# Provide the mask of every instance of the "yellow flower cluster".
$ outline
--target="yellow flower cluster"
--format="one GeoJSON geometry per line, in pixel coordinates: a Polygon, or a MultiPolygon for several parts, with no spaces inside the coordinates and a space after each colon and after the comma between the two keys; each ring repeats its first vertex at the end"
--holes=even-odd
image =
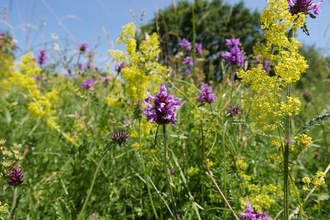
{"type": "Polygon", "coordinates": [[[55,89],[51,91],[44,94],[39,90],[35,81],[34,76],[39,76],[42,69],[37,66],[32,53],[28,53],[21,57],[21,62],[17,64],[20,70],[14,70],[9,77],[8,80],[12,85],[18,85],[23,89],[28,91],[28,97],[33,101],[28,104],[28,109],[33,116],[39,117],[47,119],[47,125],[53,129],[57,129],[59,128],[55,121],[57,119],[53,115],[56,111],[52,109],[52,102],[54,103],[58,101],[58,93],[55,89]]]}
{"type": "Polygon", "coordinates": [[[299,80],[301,75],[308,67],[306,60],[298,52],[301,43],[294,39],[292,35],[287,37],[287,33],[295,33],[296,29],[304,25],[305,15],[301,14],[292,15],[287,9],[288,5],[286,0],[268,0],[269,8],[264,9],[261,20],[261,27],[264,31],[265,38],[267,40],[265,44],[260,44],[254,48],[254,53],[262,60],[266,58],[270,60],[274,70],[275,76],[271,76],[263,69],[261,64],[247,71],[241,70],[236,74],[241,78],[243,82],[249,84],[251,89],[255,94],[252,100],[252,115],[255,120],[256,125],[261,128],[268,129],[276,129],[283,117],[287,115],[291,116],[299,113],[300,106],[300,102],[298,98],[287,97],[285,102],[281,96],[281,91],[290,84],[299,80]]]}
{"type": "Polygon", "coordinates": [[[109,50],[109,53],[112,57],[114,61],[120,62],[127,62],[128,66],[122,69],[121,72],[126,83],[126,87],[128,98],[133,101],[140,101],[147,97],[146,90],[154,91],[149,88],[152,84],[156,85],[161,83],[161,75],[168,72],[167,68],[161,65],[157,62],[157,58],[160,51],[158,37],[156,33],[146,37],[146,40],[142,42],[138,49],[137,44],[134,38],[136,27],[132,22],[122,27],[122,32],[120,36],[117,40],[117,44],[125,43],[127,56],[121,51],[117,50],[109,50]]]}
{"type": "Polygon", "coordinates": [[[306,135],[307,134],[302,134],[302,135],[294,137],[294,139],[300,147],[301,145],[303,149],[306,149],[312,142],[312,138],[306,135]]]}
{"type": "Polygon", "coordinates": [[[317,171],[313,178],[314,179],[312,179],[308,177],[303,177],[302,179],[302,183],[303,181],[304,185],[302,189],[305,191],[308,191],[311,186],[311,183],[314,187],[318,187],[321,186],[325,184],[325,180],[324,179],[326,175],[325,173],[321,171],[317,171]]]}

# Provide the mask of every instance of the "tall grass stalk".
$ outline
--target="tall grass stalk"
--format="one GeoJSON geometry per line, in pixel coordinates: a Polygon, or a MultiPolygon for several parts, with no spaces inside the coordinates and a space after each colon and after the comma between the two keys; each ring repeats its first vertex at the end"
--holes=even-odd
{"type": "MultiPolygon", "coordinates": [[[[91,185],[86,198],[85,200],[82,208],[81,211],[80,211],[77,219],[79,220],[81,219],[85,219],[85,211],[89,200],[92,193],[93,188],[95,184],[96,178],[100,169],[102,163],[104,158],[105,158],[105,156],[107,152],[106,150],[103,154],[103,155],[99,163],[98,163],[96,171],[95,170],[91,185]]],[[[109,149],[108,147],[107,149],[109,149]]]]}
{"type": "Polygon", "coordinates": [[[205,151],[204,133],[203,130],[203,122],[201,119],[201,124],[202,142],[202,152],[204,163],[205,165],[210,178],[217,189],[222,198],[225,202],[228,207],[234,216],[236,220],[239,220],[238,216],[236,214],[228,201],[218,185],[213,176],[209,167],[206,156],[205,151]]]}
{"type": "Polygon", "coordinates": [[[143,149],[141,143],[141,118],[139,118],[138,121],[138,129],[139,149],[141,160],[142,171],[143,173],[147,188],[148,194],[152,208],[154,215],[155,219],[157,219],[159,218],[155,208],[152,196],[150,189],[149,183],[148,176],[145,171],[145,166],[144,162],[143,149]]]}
{"type": "Polygon", "coordinates": [[[175,219],[178,219],[177,215],[177,211],[175,201],[173,194],[173,193],[169,176],[169,171],[167,165],[167,156],[168,158],[167,151],[167,146],[166,129],[166,124],[163,124],[163,136],[164,154],[164,169],[166,177],[167,184],[171,199],[173,208],[173,214],[175,219]]]}

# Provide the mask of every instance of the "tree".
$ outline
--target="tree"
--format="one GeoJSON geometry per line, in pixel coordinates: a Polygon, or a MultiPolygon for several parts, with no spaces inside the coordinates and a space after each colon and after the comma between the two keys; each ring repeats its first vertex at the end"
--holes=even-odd
{"type": "Polygon", "coordinates": [[[211,58],[215,54],[225,49],[225,39],[234,37],[239,38],[246,54],[251,54],[253,46],[259,41],[263,41],[262,32],[260,28],[260,13],[257,11],[252,12],[247,8],[244,7],[244,1],[232,6],[221,1],[223,0],[214,0],[210,1],[204,0],[197,0],[193,3],[183,0],[178,2],[177,6],[172,5],[157,13],[154,19],[147,24],[141,27],[142,33],[148,33],[157,32],[161,39],[161,49],[162,47],[161,61],[166,64],[174,53],[176,54],[180,40],[185,38],[192,42],[202,43],[204,49],[208,50],[207,58],[211,58]],[[195,25],[195,32],[193,25],[195,25]],[[194,11],[194,20],[193,14],[194,11]]]}

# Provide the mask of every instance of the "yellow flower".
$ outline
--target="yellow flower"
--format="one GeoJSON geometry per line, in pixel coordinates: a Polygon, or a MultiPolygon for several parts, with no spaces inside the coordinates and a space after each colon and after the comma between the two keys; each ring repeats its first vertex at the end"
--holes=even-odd
{"type": "Polygon", "coordinates": [[[194,167],[190,167],[187,172],[188,175],[191,176],[195,175],[195,168],[194,167]]]}

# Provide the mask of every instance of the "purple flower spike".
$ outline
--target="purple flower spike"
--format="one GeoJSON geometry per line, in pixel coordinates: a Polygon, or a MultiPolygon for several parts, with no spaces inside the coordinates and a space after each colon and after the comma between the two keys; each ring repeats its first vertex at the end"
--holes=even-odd
{"type": "Polygon", "coordinates": [[[88,44],[86,43],[82,43],[84,44],[80,44],[79,47],[79,52],[82,53],[86,52],[88,47],[88,44]]]}
{"type": "Polygon", "coordinates": [[[22,168],[13,168],[9,173],[10,176],[8,181],[9,185],[17,187],[15,186],[17,186],[23,183],[24,181],[24,175],[21,169],[22,168]]]}
{"type": "Polygon", "coordinates": [[[245,212],[243,213],[241,213],[240,220],[272,220],[272,218],[268,217],[268,212],[258,212],[254,209],[252,207],[250,203],[247,203],[246,207],[245,208],[245,212]]]}
{"type": "Polygon", "coordinates": [[[123,63],[115,65],[115,71],[120,72],[121,72],[121,70],[125,67],[123,63]]]}
{"type": "Polygon", "coordinates": [[[111,77],[107,77],[109,76],[105,77],[102,77],[101,80],[102,83],[105,83],[111,80],[111,77]]]}
{"type": "Polygon", "coordinates": [[[243,66],[245,59],[245,57],[243,51],[239,48],[240,43],[239,39],[231,38],[233,39],[226,39],[226,45],[229,50],[230,51],[222,52],[219,54],[220,58],[221,58],[225,59],[227,63],[230,63],[235,64],[240,67],[243,66]]]}
{"type": "Polygon", "coordinates": [[[163,83],[160,87],[160,92],[155,94],[155,98],[149,94],[148,98],[145,99],[144,102],[147,106],[147,107],[143,112],[146,116],[148,121],[152,123],[155,122],[158,124],[166,124],[170,123],[174,124],[177,122],[175,110],[179,109],[181,106],[180,102],[179,104],[180,99],[178,98],[174,98],[174,94],[167,94],[167,90],[164,84],[163,83]],[[149,103],[153,100],[153,104],[149,103]]]}
{"type": "Polygon", "coordinates": [[[202,104],[206,102],[209,103],[213,102],[216,98],[216,96],[213,92],[212,94],[212,88],[208,84],[204,84],[200,86],[201,93],[199,99],[199,100],[202,104]]]}
{"type": "Polygon", "coordinates": [[[182,49],[190,51],[192,49],[192,45],[191,44],[187,39],[183,38],[180,43],[181,50],[182,49]]]}
{"type": "Polygon", "coordinates": [[[201,56],[203,51],[202,48],[202,44],[196,43],[195,42],[195,47],[197,55],[201,56]]]}
{"type": "Polygon", "coordinates": [[[40,66],[46,64],[47,57],[46,50],[43,50],[39,51],[38,59],[38,63],[40,66]]]}
{"type": "Polygon", "coordinates": [[[311,14],[310,10],[311,11],[312,11],[314,15],[316,15],[320,14],[321,11],[319,7],[323,2],[323,0],[317,3],[313,3],[313,1],[311,0],[288,0],[289,8],[290,11],[292,15],[297,14],[301,12],[305,14],[311,14]]]}
{"type": "Polygon", "coordinates": [[[189,56],[187,57],[183,60],[182,64],[187,65],[189,67],[193,67],[194,65],[193,58],[189,56]]]}
{"type": "Polygon", "coordinates": [[[81,87],[86,90],[87,90],[92,87],[93,87],[95,82],[94,79],[86,79],[88,80],[84,80],[81,87]]]}

